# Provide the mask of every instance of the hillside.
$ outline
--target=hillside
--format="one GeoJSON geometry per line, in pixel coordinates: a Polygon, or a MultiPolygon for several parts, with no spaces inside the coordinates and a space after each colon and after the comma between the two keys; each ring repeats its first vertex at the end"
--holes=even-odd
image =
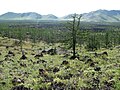
{"type": "MultiPolygon", "coordinates": [[[[111,11],[105,10],[96,10],[98,11],[94,11],[87,13],[83,13],[82,16],[83,14],[82,21],[83,21],[92,22],[90,21],[95,22],[119,22],[120,20],[120,10],[109,10],[111,11]]],[[[69,14],[69,15],[62,17],[65,19],[71,19],[71,16],[74,14],[69,14]]]]}
{"type": "Polygon", "coordinates": [[[120,68],[119,70],[120,64],[120,59],[119,61],[120,54],[118,53],[120,49],[119,47],[112,48],[111,50],[109,49],[100,50],[96,51],[97,55],[99,55],[100,56],[96,56],[95,52],[89,52],[82,48],[82,50],[78,52],[80,56],[80,58],[79,59],[71,60],[69,59],[69,55],[70,53],[65,54],[63,53],[65,49],[62,49],[62,47],[59,47],[58,44],[55,45],[51,47],[50,44],[42,43],[44,42],[36,43],[34,48],[31,48],[32,43],[28,42],[24,42],[23,47],[25,54],[24,58],[21,54],[20,47],[15,45],[15,40],[17,43],[17,40],[10,39],[6,38],[2,38],[0,37],[0,86],[0,90],[119,90],[120,88],[120,68]],[[55,46],[56,47],[57,53],[53,54],[53,50],[55,46]],[[102,53],[107,51],[108,55],[103,55],[102,53]],[[44,51],[44,53],[40,54],[40,53],[44,51]],[[20,88],[25,88],[23,89],[18,89],[20,88]],[[41,47],[41,52],[40,50],[41,47]]]}
{"type": "Polygon", "coordinates": [[[0,16],[0,19],[3,20],[33,20],[46,19],[57,19],[57,17],[56,16],[51,14],[45,15],[41,15],[37,13],[33,12],[23,13],[18,13],[8,12],[0,16]]]}
{"type": "Polygon", "coordinates": [[[86,14],[83,14],[83,19],[86,21],[94,21],[97,22],[95,21],[109,22],[119,22],[120,20],[120,11],[114,10],[109,11],[105,10],[96,10],[98,11],[94,11],[86,14]]]}

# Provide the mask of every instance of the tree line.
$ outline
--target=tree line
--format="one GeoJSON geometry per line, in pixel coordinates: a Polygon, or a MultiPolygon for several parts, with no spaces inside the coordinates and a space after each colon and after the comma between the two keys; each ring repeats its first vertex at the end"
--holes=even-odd
{"type": "MultiPolygon", "coordinates": [[[[74,47],[77,44],[81,46],[82,45],[84,45],[85,48],[89,50],[96,50],[102,48],[108,48],[113,47],[119,45],[120,45],[120,31],[119,24],[114,24],[114,23],[109,26],[109,25],[93,24],[86,24],[83,22],[79,23],[79,17],[78,16],[76,21],[76,17],[77,16],[73,17],[73,21],[68,21],[71,23],[65,23],[67,22],[59,23],[64,25],[62,25],[62,29],[58,26],[60,25],[56,25],[56,27],[52,28],[48,28],[30,27],[32,23],[27,23],[27,24],[29,27],[24,27],[23,26],[24,23],[15,23],[12,25],[16,27],[12,27],[11,28],[10,23],[4,22],[6,23],[0,23],[0,36],[5,37],[17,39],[19,39],[21,43],[22,41],[23,40],[28,40],[34,43],[42,41],[44,41],[48,43],[67,43],[72,39],[75,43],[74,47]],[[95,31],[95,27],[97,27],[97,28],[95,31]],[[80,27],[79,25],[80,23],[80,27]],[[72,38],[71,36],[72,34],[72,38]],[[71,30],[73,31],[70,31],[71,30]]],[[[40,26],[38,25],[43,24],[41,23],[37,25],[40,26]]]]}

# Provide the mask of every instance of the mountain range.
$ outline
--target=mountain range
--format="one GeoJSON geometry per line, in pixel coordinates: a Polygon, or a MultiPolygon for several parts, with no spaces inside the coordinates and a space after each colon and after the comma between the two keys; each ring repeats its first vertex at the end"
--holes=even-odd
{"type": "MultiPolygon", "coordinates": [[[[52,14],[44,15],[39,14],[35,12],[18,13],[11,12],[7,12],[7,13],[0,15],[0,20],[71,20],[73,15],[74,14],[70,14],[62,17],[58,17],[52,14]]],[[[82,16],[81,21],[92,22],[120,22],[120,10],[95,10],[97,11],[92,11],[88,13],[83,13],[82,16]]]]}

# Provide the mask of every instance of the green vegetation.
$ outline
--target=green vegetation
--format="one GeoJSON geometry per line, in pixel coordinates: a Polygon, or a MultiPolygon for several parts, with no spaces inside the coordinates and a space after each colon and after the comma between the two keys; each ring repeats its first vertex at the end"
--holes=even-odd
{"type": "Polygon", "coordinates": [[[77,57],[73,60],[70,59],[73,54],[73,50],[68,43],[72,38],[69,38],[70,34],[69,28],[66,28],[66,21],[43,21],[39,22],[29,21],[21,21],[23,22],[15,21],[4,21],[0,23],[0,90],[17,90],[24,87],[24,90],[119,90],[120,88],[120,27],[119,23],[94,23],[80,22],[80,29],[77,29],[76,48],[76,53],[77,57]],[[21,54],[21,50],[22,52],[24,54],[21,54]]]}

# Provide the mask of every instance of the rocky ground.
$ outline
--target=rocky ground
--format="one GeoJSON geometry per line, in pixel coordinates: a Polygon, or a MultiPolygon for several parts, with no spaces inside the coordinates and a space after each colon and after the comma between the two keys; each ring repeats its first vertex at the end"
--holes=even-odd
{"type": "Polygon", "coordinates": [[[16,44],[17,40],[5,38],[0,38],[0,90],[120,90],[120,46],[108,49],[101,49],[93,52],[85,50],[84,48],[77,47],[77,58],[73,60],[71,58],[70,60],[71,54],[71,50],[69,50],[65,49],[63,45],[59,44],[47,44],[44,42],[36,43],[32,48],[33,44],[29,42],[24,42],[23,45],[23,50],[21,51],[19,44],[20,43],[16,44]]]}

